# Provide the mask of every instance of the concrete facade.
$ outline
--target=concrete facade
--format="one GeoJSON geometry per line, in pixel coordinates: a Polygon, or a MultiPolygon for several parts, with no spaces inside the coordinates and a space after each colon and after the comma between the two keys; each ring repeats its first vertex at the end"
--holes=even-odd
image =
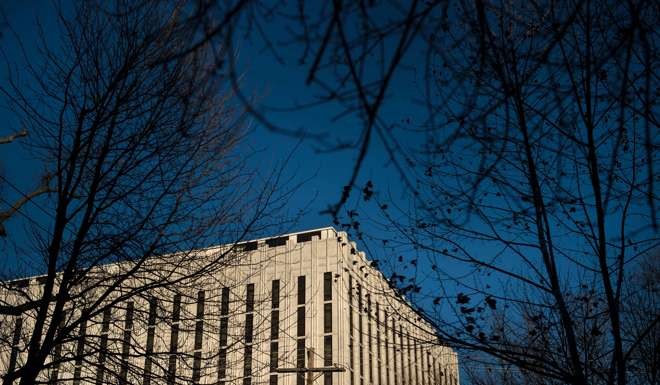
{"type": "MultiPolygon", "coordinates": [[[[151,385],[155,383],[240,384],[305,385],[309,383],[305,369],[316,368],[313,384],[334,385],[458,385],[458,361],[455,352],[438,341],[432,327],[389,287],[385,278],[346,235],[330,227],[239,244],[244,256],[221,270],[198,279],[180,290],[162,290],[152,295],[133,299],[109,311],[81,331],[87,342],[81,349],[79,340],[65,344],[59,355],[86,348],[90,353],[86,359],[104,363],[98,366],[85,364],[85,360],[72,360],[58,367],[55,376],[60,383],[81,384],[131,383],[151,385]],[[117,352],[115,360],[89,347],[99,345],[117,352]]],[[[0,353],[4,372],[22,362],[21,337],[29,332],[29,320],[4,319],[10,342],[0,353]]],[[[51,369],[43,378],[54,378],[51,369]]]]}

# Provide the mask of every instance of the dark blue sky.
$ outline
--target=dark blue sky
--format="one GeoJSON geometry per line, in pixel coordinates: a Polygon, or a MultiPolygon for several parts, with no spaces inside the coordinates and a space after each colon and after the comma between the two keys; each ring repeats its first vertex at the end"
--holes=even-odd
{"type": "MultiPolygon", "coordinates": [[[[239,39],[235,43],[243,93],[252,98],[272,124],[291,130],[301,130],[316,134],[325,133],[325,143],[356,143],[363,128],[363,122],[355,112],[343,115],[344,109],[336,104],[325,104],[309,109],[294,108],[288,111],[277,111],[315,100],[321,90],[304,83],[310,63],[299,63],[302,46],[294,45],[279,48],[280,61],[264,48],[263,41],[239,39]]],[[[343,187],[349,180],[357,155],[356,147],[340,151],[318,152],[324,146],[312,139],[302,139],[275,133],[253,118],[249,134],[242,146],[242,152],[250,155],[250,164],[266,176],[287,159],[284,181],[289,179],[289,186],[304,182],[288,202],[285,216],[290,218],[305,210],[300,219],[286,230],[294,231],[332,225],[332,217],[319,213],[339,200],[343,187]]],[[[451,300],[443,299],[443,306],[454,306],[455,293],[492,282],[485,274],[475,273],[468,264],[454,265],[446,257],[435,255],[431,258],[423,252],[409,247],[395,248],[373,241],[361,246],[374,258],[389,257],[381,265],[386,275],[396,273],[416,277],[424,292],[418,298],[422,304],[428,304],[437,295],[447,294],[451,300]],[[436,279],[428,267],[439,261],[450,278],[436,279]],[[421,262],[414,267],[407,262],[412,258],[421,262]],[[405,263],[399,263],[398,255],[405,255],[405,263]]],[[[390,163],[384,144],[374,135],[358,179],[356,190],[345,209],[358,209],[367,234],[386,237],[388,233],[377,227],[368,225],[381,219],[375,200],[384,199],[391,206],[400,206],[403,212],[414,208],[400,175],[390,163]],[[368,180],[373,182],[377,195],[369,202],[362,201],[360,190],[368,180]]],[[[423,96],[422,51],[413,45],[396,73],[379,115],[387,126],[400,126],[396,131],[399,143],[412,153],[425,139],[424,135],[407,130],[423,126],[426,113],[415,100],[423,96]]],[[[1,5],[15,34],[5,25],[1,28],[0,46],[5,56],[1,62],[10,64],[12,72],[21,80],[22,59],[18,48],[16,36],[24,43],[28,59],[38,60],[36,18],[40,19],[49,41],[57,42],[57,31],[51,2],[30,2],[26,4],[17,2],[1,5]]],[[[11,202],[19,196],[16,190],[29,191],[42,172],[41,163],[28,157],[20,144],[0,146],[0,173],[10,181],[0,193],[5,202],[11,202]]],[[[480,257],[506,259],[501,266],[517,268],[518,258],[507,259],[506,250],[490,248],[483,242],[463,241],[465,247],[480,257]]],[[[19,122],[0,96],[0,136],[20,129],[19,122]]],[[[276,42],[283,42],[287,25],[266,25],[266,34],[276,42]]],[[[8,227],[9,232],[24,238],[29,230],[24,221],[11,220],[8,227]]],[[[4,258],[0,272],[26,271],[12,258],[4,258]]],[[[643,217],[630,217],[631,227],[643,228],[648,224],[643,217]]],[[[497,283],[502,290],[514,290],[505,277],[497,283]]],[[[568,285],[577,285],[579,279],[566,274],[568,285]]],[[[6,82],[8,67],[0,68],[1,81],[6,82]]],[[[571,248],[575,238],[567,235],[564,239],[571,248]]],[[[573,264],[560,262],[560,268],[573,269],[573,264]]],[[[29,207],[30,213],[41,215],[37,207],[29,207]]],[[[450,311],[439,316],[454,319],[450,311]]],[[[608,228],[617,229],[617,224],[607,222],[608,228]]],[[[533,258],[539,257],[534,249],[528,253],[533,258]]],[[[607,221],[618,220],[613,214],[607,221]]],[[[530,236],[531,232],[524,232],[521,237],[530,236]]],[[[407,218],[402,216],[401,223],[405,225],[407,218]]],[[[475,159],[465,159],[466,165],[475,159]]]]}
{"type": "MultiPolygon", "coordinates": [[[[290,157],[286,166],[286,174],[291,177],[289,185],[303,182],[288,203],[288,212],[292,217],[304,209],[304,214],[289,230],[299,230],[332,225],[332,217],[319,213],[339,200],[343,186],[348,182],[358,153],[355,148],[329,152],[318,151],[323,146],[314,140],[297,138],[273,132],[252,119],[250,133],[243,144],[245,152],[250,154],[253,164],[264,176],[290,157]]],[[[309,63],[299,63],[300,53],[295,46],[288,50],[279,50],[280,62],[264,49],[263,42],[240,40],[236,42],[238,70],[242,75],[241,86],[245,94],[253,97],[257,105],[278,108],[286,108],[314,100],[320,89],[305,84],[309,63]]],[[[21,73],[24,59],[20,53],[17,37],[22,41],[27,56],[34,61],[39,59],[37,18],[42,25],[50,44],[58,44],[58,30],[54,12],[49,2],[5,3],[3,10],[10,27],[4,25],[0,42],[6,61],[21,81],[28,77],[21,73]]],[[[343,114],[343,108],[335,104],[325,104],[318,107],[285,112],[266,111],[267,117],[273,124],[292,130],[302,130],[314,133],[327,133],[325,145],[337,142],[356,143],[364,124],[355,113],[343,114]]],[[[12,183],[1,192],[4,200],[11,201],[19,196],[16,189],[29,192],[43,169],[38,161],[31,159],[21,144],[4,145],[0,153],[1,174],[12,183]]],[[[374,136],[358,180],[358,188],[347,208],[351,209],[360,203],[360,189],[368,180],[373,181],[378,191],[388,191],[392,196],[404,198],[404,189],[396,172],[388,161],[386,153],[378,137],[374,136]]],[[[410,102],[415,92],[419,92],[413,70],[405,68],[400,71],[401,76],[394,78],[390,91],[380,115],[388,122],[414,124],[416,106],[410,102]]],[[[20,123],[4,99],[0,98],[0,134],[4,135],[20,129],[20,123]]],[[[26,230],[22,221],[11,221],[8,228],[16,234],[24,234],[26,230]]],[[[271,26],[269,33],[275,40],[284,38],[285,32],[279,25],[271,26]]],[[[4,62],[0,74],[4,83],[9,72],[4,62]]],[[[33,215],[41,215],[32,206],[33,215]]],[[[369,209],[362,204],[361,210],[369,209]]]]}

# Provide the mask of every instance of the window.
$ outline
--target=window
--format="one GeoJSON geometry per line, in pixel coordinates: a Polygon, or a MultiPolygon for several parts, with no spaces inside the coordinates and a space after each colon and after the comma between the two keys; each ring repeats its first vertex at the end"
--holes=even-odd
{"type": "Polygon", "coordinates": [[[226,287],[222,289],[221,300],[221,315],[228,315],[229,309],[229,288],[226,287]]]}
{"type": "Polygon", "coordinates": [[[19,350],[19,344],[22,331],[23,318],[17,318],[14,326],[14,330],[12,340],[12,346],[9,364],[7,373],[11,373],[14,372],[19,350]]]}
{"type": "Polygon", "coordinates": [[[198,384],[200,380],[201,374],[201,358],[202,352],[200,351],[195,351],[193,355],[193,363],[192,380],[193,384],[198,384]]]}
{"type": "MultiPolygon", "coordinates": [[[[80,326],[79,333],[79,338],[77,342],[75,361],[75,366],[73,380],[74,378],[73,385],[79,385],[81,381],[82,361],[85,351],[86,325],[86,321],[83,321],[80,326]]],[[[144,385],[149,385],[148,383],[144,385]]]]}
{"type": "Polygon", "coordinates": [[[408,382],[409,384],[413,384],[412,377],[413,368],[412,361],[412,351],[411,346],[410,339],[409,335],[406,335],[407,353],[408,378],[408,382]]]}
{"type": "Polygon", "coordinates": [[[364,332],[363,329],[363,324],[362,313],[363,309],[362,304],[362,287],[358,284],[357,288],[358,304],[358,333],[359,355],[360,379],[361,384],[363,383],[364,373],[364,360],[363,337],[364,332]]]}
{"type": "Polygon", "coordinates": [[[228,319],[229,318],[225,317],[220,320],[220,336],[219,345],[221,346],[225,346],[227,345],[228,337],[228,319]]]}
{"type": "Polygon", "coordinates": [[[303,305],[302,307],[298,307],[297,312],[297,335],[298,337],[305,336],[305,308],[303,305]]]}
{"type": "Polygon", "coordinates": [[[332,331],[332,303],[325,303],[324,306],[324,333],[331,333],[332,331]]]}
{"type": "Polygon", "coordinates": [[[227,349],[228,348],[224,347],[220,349],[219,354],[219,373],[218,377],[221,379],[224,379],[226,375],[227,364],[226,360],[227,354],[227,349]]]}
{"type": "Polygon", "coordinates": [[[246,312],[252,312],[254,309],[254,284],[248,284],[247,286],[246,301],[246,312]]]}
{"type": "Polygon", "coordinates": [[[244,380],[244,384],[246,383],[245,380],[248,380],[247,384],[250,384],[250,380],[252,365],[252,345],[246,345],[244,351],[244,372],[243,374],[245,378],[244,380]]]}
{"type": "Polygon", "coordinates": [[[279,310],[272,310],[271,313],[271,333],[270,337],[272,341],[273,340],[278,339],[279,331],[279,310]]]}
{"type": "Polygon", "coordinates": [[[381,339],[381,330],[380,313],[380,309],[379,304],[380,303],[376,302],[376,346],[377,362],[378,384],[383,384],[382,369],[382,365],[381,348],[382,344],[381,339]]]}
{"type": "Polygon", "coordinates": [[[313,232],[309,232],[300,234],[297,235],[297,242],[300,243],[304,242],[308,242],[312,240],[312,237],[317,236],[320,240],[321,235],[321,231],[317,231],[313,232]]]}
{"type": "Polygon", "coordinates": [[[171,328],[170,345],[170,354],[168,366],[167,383],[173,385],[176,383],[176,368],[178,348],[178,340],[181,303],[181,295],[177,293],[174,297],[173,306],[172,324],[171,328]]]}
{"type": "Polygon", "coordinates": [[[194,351],[193,360],[193,367],[192,380],[193,384],[198,384],[200,379],[201,361],[203,337],[204,314],[205,298],[205,292],[201,290],[198,291],[196,312],[195,331],[194,351]]]}
{"type": "Polygon", "coordinates": [[[415,371],[416,383],[420,384],[420,370],[419,372],[420,367],[419,365],[420,361],[419,350],[419,346],[416,339],[414,337],[413,340],[413,347],[415,366],[415,371]]]}
{"type": "Polygon", "coordinates": [[[306,285],[306,281],[305,276],[299,276],[298,279],[298,305],[304,305],[306,301],[305,294],[306,285]]]}
{"type": "Polygon", "coordinates": [[[197,294],[196,316],[196,319],[203,319],[204,317],[205,296],[205,292],[203,290],[199,290],[197,294]]]}
{"type": "Polygon", "coordinates": [[[103,313],[103,317],[101,331],[101,337],[99,351],[98,369],[96,379],[96,384],[99,385],[103,383],[105,374],[104,369],[104,365],[106,357],[108,340],[108,336],[111,313],[111,308],[106,308],[103,313]]]}
{"type": "Polygon", "coordinates": [[[243,244],[243,251],[253,251],[258,249],[258,242],[256,241],[252,241],[254,242],[248,242],[243,244]]]}
{"type": "Polygon", "coordinates": [[[366,296],[367,300],[367,341],[368,363],[369,368],[368,373],[368,381],[373,384],[373,360],[372,337],[372,318],[371,314],[372,310],[371,295],[367,294],[366,296]]]}
{"type": "Polygon", "coordinates": [[[254,308],[254,296],[255,288],[254,284],[248,284],[246,291],[246,305],[245,328],[245,339],[244,362],[244,374],[243,385],[251,385],[252,353],[253,332],[254,308]]]}
{"type": "Polygon", "coordinates": [[[229,317],[229,297],[230,295],[229,288],[225,287],[221,290],[220,320],[219,339],[218,375],[219,385],[225,384],[223,380],[226,376],[227,362],[228,327],[229,317]]]}
{"type": "MultiPolygon", "coordinates": [[[[305,339],[297,339],[296,360],[296,368],[305,368],[305,339]]],[[[305,381],[305,375],[302,373],[297,373],[297,385],[304,385],[305,381]]]]}
{"type": "Polygon", "coordinates": [[[273,371],[278,368],[278,341],[272,341],[270,344],[270,370],[273,371]]]}
{"type": "Polygon", "coordinates": [[[143,385],[151,385],[151,373],[153,362],[153,357],[152,357],[154,345],[155,333],[155,328],[157,317],[157,307],[158,305],[156,297],[152,296],[149,300],[149,310],[147,330],[147,337],[145,353],[145,360],[143,376],[143,385]]]}
{"type": "Polygon", "coordinates": [[[195,327],[195,335],[194,350],[199,350],[202,348],[203,338],[203,320],[199,318],[196,322],[195,327]]]}
{"type": "Polygon", "coordinates": [[[354,366],[354,350],[353,311],[353,289],[352,276],[349,275],[348,299],[349,305],[349,368],[350,384],[354,385],[355,380],[354,379],[353,364],[354,366]]]}
{"type": "Polygon", "coordinates": [[[399,377],[397,369],[397,361],[400,357],[400,348],[397,347],[396,338],[396,322],[393,317],[392,320],[392,330],[391,328],[392,336],[393,359],[392,361],[393,367],[394,382],[396,385],[397,381],[397,377],[399,377]]]}
{"type": "Polygon", "coordinates": [[[390,356],[389,351],[390,353],[391,340],[389,340],[388,316],[388,315],[387,312],[384,312],[383,322],[384,326],[384,338],[385,360],[386,385],[391,385],[390,373],[389,369],[390,361],[390,356]]]}
{"type": "Polygon", "coordinates": [[[253,313],[248,313],[250,314],[246,314],[245,323],[245,344],[249,344],[253,342],[253,313]]]}
{"type": "MultiPolygon", "coordinates": [[[[270,347],[270,371],[273,372],[278,368],[279,344],[278,340],[279,338],[279,310],[278,310],[280,302],[280,280],[273,280],[271,290],[272,296],[271,307],[272,305],[271,318],[271,331],[270,336],[271,340],[270,347]]],[[[277,374],[272,374],[269,378],[269,385],[277,385],[278,381],[278,377],[277,374]]]]}
{"type": "Polygon", "coordinates": [[[279,299],[280,293],[280,281],[278,280],[273,280],[272,283],[271,294],[272,292],[272,308],[279,308],[279,303],[280,297],[279,299]]]}
{"type": "Polygon", "coordinates": [[[266,244],[270,247],[284,246],[288,240],[288,237],[280,237],[276,238],[271,238],[266,240],[266,244]]]}
{"type": "Polygon", "coordinates": [[[174,298],[173,305],[173,314],[172,318],[173,322],[179,322],[180,318],[181,300],[181,295],[176,293],[174,298]]]}
{"type": "Polygon", "coordinates": [[[332,298],[332,273],[330,272],[326,272],[325,271],[323,280],[324,284],[323,289],[324,301],[330,301],[332,298]]]}
{"type": "Polygon", "coordinates": [[[324,366],[332,366],[333,362],[332,359],[332,337],[330,336],[325,336],[324,339],[324,366]]]}
{"type": "Polygon", "coordinates": [[[128,358],[130,351],[130,346],[131,336],[133,325],[134,303],[131,301],[127,303],[127,305],[124,326],[122,346],[121,363],[119,378],[121,384],[127,384],[128,362],[128,358]]]}

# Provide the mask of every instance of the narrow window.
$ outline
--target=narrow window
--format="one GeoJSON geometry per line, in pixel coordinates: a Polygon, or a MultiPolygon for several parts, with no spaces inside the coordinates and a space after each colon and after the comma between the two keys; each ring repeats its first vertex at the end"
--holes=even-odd
{"type": "Polygon", "coordinates": [[[278,341],[272,341],[270,344],[270,370],[273,371],[278,368],[278,341]]]}
{"type": "Polygon", "coordinates": [[[219,385],[223,385],[225,381],[223,381],[226,376],[227,362],[228,329],[229,315],[229,297],[230,295],[229,288],[225,287],[221,291],[220,319],[219,338],[218,370],[219,385]]]}
{"type": "Polygon", "coordinates": [[[305,276],[299,276],[298,279],[298,305],[304,305],[306,301],[305,291],[306,281],[305,276]]]}
{"type": "Polygon", "coordinates": [[[332,366],[333,361],[332,360],[332,337],[330,336],[325,336],[324,339],[324,366],[332,366]]]}
{"type": "Polygon", "coordinates": [[[229,309],[229,288],[226,287],[222,289],[221,300],[221,315],[228,315],[229,309]]]}
{"type": "Polygon", "coordinates": [[[273,280],[272,283],[272,290],[271,288],[272,296],[272,308],[279,308],[279,304],[280,298],[279,299],[280,293],[280,281],[278,280],[273,280]]]}
{"type": "Polygon", "coordinates": [[[271,313],[271,336],[270,334],[271,340],[273,340],[278,339],[279,331],[279,310],[272,310],[271,313]]]}
{"type": "Polygon", "coordinates": [[[325,303],[324,306],[324,333],[332,333],[332,303],[325,303]]]}
{"type": "Polygon", "coordinates": [[[412,355],[412,348],[409,335],[406,335],[407,349],[408,369],[408,382],[409,384],[413,384],[412,378],[413,374],[412,355]]]}
{"type": "Polygon", "coordinates": [[[98,369],[96,379],[96,384],[99,385],[103,384],[105,374],[104,369],[104,365],[106,357],[107,352],[108,336],[111,313],[111,308],[108,307],[104,310],[103,315],[99,352],[98,369]]]}
{"type": "Polygon", "coordinates": [[[143,378],[143,385],[150,385],[151,381],[151,374],[153,362],[153,352],[155,335],[156,327],[157,307],[158,305],[156,297],[152,296],[149,301],[149,310],[147,332],[147,337],[145,355],[145,360],[143,378]]]}
{"type": "Polygon", "coordinates": [[[128,362],[128,358],[130,351],[130,344],[131,336],[133,325],[134,303],[131,301],[127,303],[126,316],[124,326],[122,346],[121,363],[119,378],[120,380],[120,384],[127,384],[128,362]]]}
{"type": "Polygon", "coordinates": [[[421,379],[422,385],[426,385],[426,377],[429,376],[429,373],[427,365],[427,356],[426,356],[423,344],[420,341],[419,346],[419,348],[421,372],[421,379]]]}
{"type": "Polygon", "coordinates": [[[300,306],[297,310],[297,336],[300,337],[305,336],[305,308],[300,306]]]}
{"type": "Polygon", "coordinates": [[[373,360],[372,337],[372,309],[371,294],[366,294],[367,302],[367,341],[368,363],[368,381],[372,384],[374,379],[373,372],[373,360]]]}
{"type": "Polygon", "coordinates": [[[255,289],[254,284],[248,284],[246,294],[246,307],[245,330],[245,344],[246,344],[244,352],[244,374],[243,385],[251,385],[252,354],[253,330],[254,313],[254,293],[255,289]]]}
{"type": "Polygon", "coordinates": [[[74,376],[73,385],[79,385],[81,381],[82,362],[84,354],[85,349],[86,327],[86,321],[83,321],[80,326],[78,339],[76,349],[74,376]]]}
{"type": "MultiPolygon", "coordinates": [[[[58,382],[59,375],[60,361],[62,357],[62,344],[60,343],[55,346],[53,357],[53,367],[50,378],[50,383],[54,384],[58,382]]],[[[59,327],[62,327],[68,316],[68,310],[60,321],[59,327]]]]}
{"type": "Polygon", "coordinates": [[[219,382],[222,384],[225,382],[221,380],[226,377],[227,361],[226,362],[227,354],[227,349],[226,347],[222,347],[219,352],[219,372],[218,377],[219,377],[221,381],[219,382]]]}
{"type": "Polygon", "coordinates": [[[270,336],[271,340],[270,347],[270,370],[272,373],[269,378],[269,385],[277,385],[278,381],[278,377],[275,371],[278,367],[279,349],[279,324],[280,284],[280,280],[273,280],[271,289],[272,297],[271,305],[272,309],[271,314],[271,331],[270,336]]]}
{"type": "MultiPolygon", "coordinates": [[[[305,339],[297,339],[296,360],[296,368],[305,368],[305,339]]],[[[300,372],[301,373],[297,373],[297,385],[305,385],[305,377],[304,373],[300,372]]]]}
{"type": "MultiPolygon", "coordinates": [[[[332,272],[325,272],[323,277],[324,287],[323,289],[324,293],[324,316],[323,329],[325,334],[324,337],[324,366],[328,367],[333,365],[332,350],[332,276],[332,272]]],[[[323,374],[324,380],[324,385],[332,385],[333,376],[332,372],[327,372],[323,374]]]]}
{"type": "Polygon", "coordinates": [[[53,355],[53,369],[52,369],[49,383],[54,384],[58,382],[59,372],[59,361],[61,360],[62,346],[63,345],[59,344],[55,346],[55,347],[53,355]]]}
{"type": "Polygon", "coordinates": [[[382,366],[381,347],[382,346],[381,339],[381,330],[380,313],[380,309],[379,304],[380,303],[376,302],[376,344],[377,364],[376,369],[378,373],[378,384],[383,384],[382,370],[382,366]]]}
{"type": "Polygon", "coordinates": [[[397,384],[397,377],[400,377],[398,373],[397,366],[397,360],[400,356],[400,350],[397,346],[396,331],[396,322],[394,318],[392,318],[392,327],[391,331],[392,337],[392,341],[393,361],[392,359],[393,369],[394,383],[397,384]]]}
{"type": "Polygon", "coordinates": [[[416,383],[419,385],[420,383],[420,362],[419,349],[419,345],[416,339],[416,338],[413,337],[413,347],[415,366],[415,375],[416,383]]]}
{"type": "Polygon", "coordinates": [[[203,320],[199,319],[200,320],[196,320],[195,329],[195,335],[194,350],[196,351],[202,349],[203,341],[203,320]]]}
{"type": "Polygon", "coordinates": [[[197,297],[196,317],[195,326],[195,335],[194,348],[193,365],[192,380],[193,384],[198,384],[201,376],[201,361],[203,341],[204,316],[205,300],[205,291],[199,290],[197,297]]]}
{"type": "Polygon", "coordinates": [[[254,309],[254,284],[249,284],[247,285],[246,306],[246,312],[252,312],[254,309]]]}
{"type": "Polygon", "coordinates": [[[332,298],[332,273],[330,272],[326,272],[325,271],[323,280],[324,284],[323,294],[324,296],[324,301],[330,301],[332,298]]]}
{"type": "Polygon", "coordinates": [[[407,366],[405,362],[406,350],[404,341],[404,337],[403,328],[402,324],[399,324],[399,338],[400,358],[401,378],[402,382],[406,381],[406,373],[408,376],[408,383],[410,383],[410,370],[409,366],[407,366]]]}
{"type": "MultiPolygon", "coordinates": [[[[332,347],[332,336],[328,335],[324,337],[324,366],[328,367],[332,365],[333,361],[332,354],[333,356],[332,347]]],[[[324,385],[332,385],[332,372],[324,373],[324,385]]]]}
{"type": "Polygon", "coordinates": [[[229,318],[225,317],[220,320],[220,336],[219,345],[222,346],[226,346],[228,341],[228,319],[229,318]]]}
{"type": "Polygon", "coordinates": [[[194,384],[198,384],[200,380],[201,374],[201,366],[202,352],[200,351],[195,351],[193,354],[193,362],[192,383],[194,384]]]}
{"type": "Polygon", "coordinates": [[[388,316],[387,312],[384,312],[383,322],[384,326],[384,339],[385,361],[386,384],[391,385],[390,370],[389,371],[390,360],[390,356],[389,351],[390,353],[391,340],[389,340],[389,331],[388,316]]]}
{"type": "Polygon", "coordinates": [[[362,297],[362,287],[358,284],[357,288],[358,306],[358,333],[359,355],[360,379],[360,383],[363,384],[364,382],[364,359],[363,336],[364,333],[363,328],[363,319],[362,314],[363,310],[362,297]]]}
{"type": "Polygon", "coordinates": [[[252,345],[247,345],[245,346],[244,355],[244,369],[243,374],[244,378],[243,383],[245,385],[249,385],[251,384],[251,380],[252,358],[252,345]]]}
{"type": "Polygon", "coordinates": [[[174,297],[173,304],[172,321],[170,341],[169,360],[168,364],[167,381],[168,385],[174,385],[176,382],[176,370],[178,347],[178,339],[180,324],[179,326],[181,303],[181,295],[177,293],[174,297]]]}
{"type": "Polygon", "coordinates": [[[15,369],[16,363],[18,356],[19,349],[19,345],[22,329],[23,321],[21,317],[17,318],[14,326],[14,330],[12,340],[12,347],[11,351],[9,364],[7,373],[13,373],[15,369]]]}
{"type": "Polygon", "coordinates": [[[249,344],[253,342],[253,322],[254,318],[252,313],[248,313],[250,314],[246,314],[245,325],[245,343],[249,344]]]}
{"type": "Polygon", "coordinates": [[[197,294],[196,316],[196,319],[203,319],[204,317],[205,301],[205,293],[203,290],[199,290],[197,294]]]}
{"type": "Polygon", "coordinates": [[[349,368],[350,384],[354,385],[355,382],[354,377],[354,339],[353,306],[353,291],[352,276],[349,276],[348,300],[349,302],[349,357],[349,368]]]}

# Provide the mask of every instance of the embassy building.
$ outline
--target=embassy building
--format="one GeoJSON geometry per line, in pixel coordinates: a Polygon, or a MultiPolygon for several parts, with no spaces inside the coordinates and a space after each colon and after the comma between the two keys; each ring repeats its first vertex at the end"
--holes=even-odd
{"type": "MultiPolygon", "coordinates": [[[[440,341],[433,327],[391,288],[384,276],[345,234],[330,227],[238,244],[242,254],[236,261],[178,290],[163,289],[139,296],[107,309],[90,321],[77,326],[76,336],[55,349],[52,365],[40,375],[43,382],[77,385],[128,384],[309,385],[459,385],[457,354],[440,341]],[[73,358],[56,363],[67,354],[73,358]]],[[[0,374],[12,372],[24,362],[26,354],[24,347],[30,335],[30,317],[4,317],[1,326],[6,334],[0,354],[0,374]]],[[[39,276],[21,281],[27,286],[38,285],[39,276]]],[[[208,253],[228,246],[220,246],[203,251],[208,253]]]]}

